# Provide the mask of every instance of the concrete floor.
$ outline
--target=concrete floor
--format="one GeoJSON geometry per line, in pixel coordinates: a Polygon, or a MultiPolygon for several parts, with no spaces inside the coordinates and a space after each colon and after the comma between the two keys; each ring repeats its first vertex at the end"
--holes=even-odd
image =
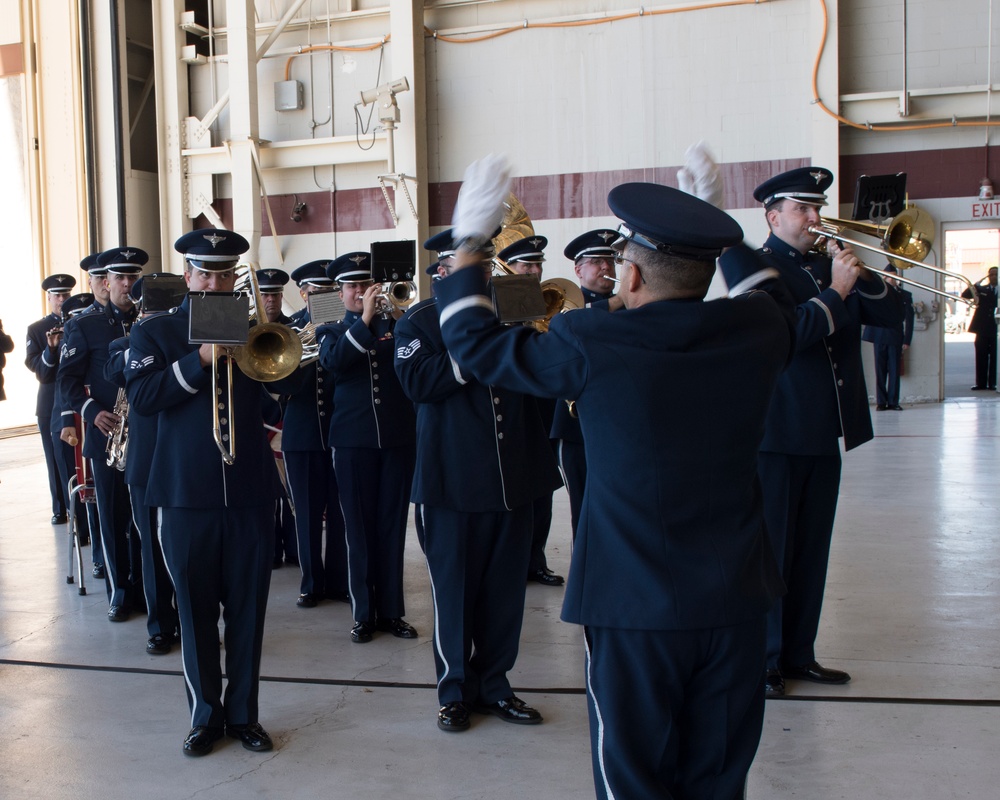
{"type": "MultiPolygon", "coordinates": [[[[275,752],[255,756],[227,739],[207,759],[186,759],[179,748],[189,725],[178,654],[146,656],[144,619],[109,624],[103,587],[92,581],[85,596],[66,583],[67,533],[50,525],[38,435],[0,439],[0,798],[246,798],[576,798],[593,796],[579,629],[558,621],[562,590],[534,585],[528,587],[521,655],[512,679],[519,694],[545,713],[545,725],[526,729],[483,716],[462,736],[437,731],[428,579],[411,530],[407,555],[408,618],[423,635],[410,643],[383,634],[365,646],[349,642],[349,608],[328,602],[308,611],[296,608],[298,570],[285,567],[273,573],[263,663],[261,721],[277,740],[275,752]]],[[[1000,535],[997,524],[1000,399],[992,395],[873,414],[878,438],[847,456],[818,653],[823,664],[849,670],[855,679],[842,688],[790,682],[788,697],[768,702],[763,739],[748,783],[750,800],[856,798],[907,800],[1000,797],[1000,535]]],[[[549,550],[551,566],[564,574],[569,561],[568,502],[559,492],[549,550]]]]}

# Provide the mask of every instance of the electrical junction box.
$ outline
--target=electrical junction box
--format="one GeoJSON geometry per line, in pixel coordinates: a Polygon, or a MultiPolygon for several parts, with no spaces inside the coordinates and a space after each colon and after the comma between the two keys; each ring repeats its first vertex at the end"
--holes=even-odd
{"type": "Polygon", "coordinates": [[[277,112],[300,110],[304,107],[304,91],[303,84],[296,80],[277,82],[274,85],[275,109],[277,112]]]}

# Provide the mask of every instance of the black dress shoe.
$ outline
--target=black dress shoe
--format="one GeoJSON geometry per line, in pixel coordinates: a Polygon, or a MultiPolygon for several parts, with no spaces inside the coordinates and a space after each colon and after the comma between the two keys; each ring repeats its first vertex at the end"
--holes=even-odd
{"type": "Polygon", "coordinates": [[[273,743],[270,736],[259,723],[254,722],[244,725],[226,725],[226,733],[229,737],[240,740],[245,749],[256,752],[265,752],[273,750],[273,743]]]}
{"type": "Polygon", "coordinates": [[[437,725],[440,730],[447,732],[460,732],[468,730],[471,726],[469,711],[465,703],[459,701],[446,704],[439,709],[437,720],[437,725]]]}
{"type": "Polygon", "coordinates": [[[879,404],[875,407],[877,411],[882,411],[887,410],[888,406],[884,404],[879,404]]]}
{"type": "Polygon", "coordinates": [[[537,582],[549,586],[562,586],[564,583],[564,577],[554,574],[551,569],[546,568],[529,571],[527,580],[537,582]]]}
{"type": "Polygon", "coordinates": [[[183,752],[186,756],[197,757],[208,755],[212,750],[215,742],[222,738],[224,732],[219,728],[212,728],[205,726],[196,726],[191,729],[183,744],[183,752]]]}
{"type": "Polygon", "coordinates": [[[892,405],[888,406],[888,410],[900,411],[903,410],[901,406],[897,404],[892,405]]]}
{"type": "Polygon", "coordinates": [[[104,565],[94,564],[92,571],[92,576],[96,579],[102,580],[105,579],[105,569],[104,565]]]}
{"type": "Polygon", "coordinates": [[[491,714],[507,722],[518,724],[537,724],[542,722],[542,716],[537,710],[527,705],[520,699],[512,695],[507,698],[491,704],[478,704],[475,709],[480,713],[491,714]]]}
{"type": "Polygon", "coordinates": [[[60,514],[56,514],[52,516],[50,521],[52,525],[59,525],[66,524],[68,520],[66,513],[65,512],[60,514]]]}
{"type": "Polygon", "coordinates": [[[845,684],[850,681],[850,675],[843,671],[825,668],[814,661],[804,665],[788,668],[782,667],[781,674],[786,678],[811,681],[817,683],[838,685],[845,684]]]}
{"type": "Polygon", "coordinates": [[[765,676],[765,693],[766,697],[774,697],[783,696],[785,692],[785,684],[781,672],[776,669],[767,669],[765,676]]]}
{"type": "Polygon", "coordinates": [[[300,594],[296,602],[296,605],[301,608],[313,608],[317,606],[318,601],[315,595],[310,593],[303,593],[305,594],[300,594]]]}
{"type": "Polygon", "coordinates": [[[987,390],[987,387],[975,385],[975,386],[970,387],[972,391],[983,391],[987,390]]]}
{"type": "Polygon", "coordinates": [[[349,593],[345,591],[333,591],[325,593],[326,598],[333,601],[349,604],[351,601],[349,593]]]}
{"type": "Polygon", "coordinates": [[[405,639],[413,639],[418,637],[417,630],[402,618],[391,618],[389,619],[377,619],[375,627],[377,631],[390,632],[394,637],[405,639]]]}
{"type": "Polygon", "coordinates": [[[371,623],[365,622],[357,622],[353,627],[350,634],[353,642],[358,643],[366,643],[372,641],[373,635],[375,628],[371,623]]]}
{"type": "Polygon", "coordinates": [[[123,622],[128,620],[131,612],[127,606],[121,605],[113,605],[108,608],[107,616],[110,622],[123,622]]]}
{"type": "Polygon", "coordinates": [[[173,637],[158,632],[147,640],[146,649],[147,654],[156,655],[162,655],[167,654],[171,651],[174,641],[173,637]]]}

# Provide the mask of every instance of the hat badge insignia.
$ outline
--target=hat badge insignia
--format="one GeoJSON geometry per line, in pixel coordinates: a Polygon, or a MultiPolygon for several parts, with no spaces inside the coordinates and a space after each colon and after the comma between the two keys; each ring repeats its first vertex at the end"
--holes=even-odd
{"type": "Polygon", "coordinates": [[[364,255],[357,255],[349,258],[349,260],[358,265],[362,264],[368,257],[364,255]]]}
{"type": "Polygon", "coordinates": [[[211,234],[209,235],[205,235],[202,237],[211,244],[213,249],[221,242],[225,240],[226,237],[215,234],[211,234]]]}
{"type": "Polygon", "coordinates": [[[68,281],[69,277],[70,276],[65,276],[61,275],[56,278],[57,283],[62,284],[66,283],[68,281]]]}
{"type": "Polygon", "coordinates": [[[132,257],[136,255],[136,251],[126,250],[120,252],[121,257],[127,261],[131,259],[132,257]]]}
{"type": "Polygon", "coordinates": [[[608,231],[603,232],[597,235],[606,243],[610,240],[617,237],[617,235],[608,231]]]}
{"type": "Polygon", "coordinates": [[[542,239],[534,238],[530,240],[530,242],[534,247],[538,248],[541,244],[542,239]]]}
{"type": "Polygon", "coordinates": [[[814,179],[817,185],[826,177],[826,173],[819,171],[814,172],[809,172],[810,176],[814,179]]]}

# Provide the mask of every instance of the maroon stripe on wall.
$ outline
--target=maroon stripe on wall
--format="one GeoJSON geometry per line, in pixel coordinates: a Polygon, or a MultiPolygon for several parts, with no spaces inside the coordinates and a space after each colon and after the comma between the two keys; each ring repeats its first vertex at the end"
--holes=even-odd
{"type": "MultiPolygon", "coordinates": [[[[512,188],[532,220],[573,219],[613,215],[607,205],[607,195],[612,188],[625,182],[651,182],[677,186],[678,166],[642,169],[520,177],[513,180],[512,188]]],[[[392,221],[380,188],[370,188],[274,196],[269,199],[278,234],[284,236],[299,234],[392,229],[392,221]],[[307,208],[300,223],[295,223],[290,219],[295,202],[306,202],[307,208]]],[[[809,159],[798,159],[727,163],[720,165],[725,183],[724,208],[756,208],[752,194],[755,187],[774,174],[810,164],[809,159]]],[[[428,222],[431,227],[449,227],[461,182],[441,182],[428,186],[428,222]]],[[[213,205],[227,227],[232,224],[232,204],[230,199],[217,199],[213,205]]],[[[272,235],[266,212],[262,209],[262,236],[272,235]]],[[[850,179],[850,199],[853,200],[854,177],[850,179]]],[[[200,226],[208,224],[199,218],[200,226]]]]}
{"type": "Polygon", "coordinates": [[[907,173],[907,192],[911,200],[932,198],[977,197],[980,178],[991,174],[990,164],[998,160],[991,156],[996,147],[973,147],[967,148],[842,156],[840,160],[840,202],[848,204],[853,203],[856,180],[863,175],[879,175],[903,172],[907,173]]]}

